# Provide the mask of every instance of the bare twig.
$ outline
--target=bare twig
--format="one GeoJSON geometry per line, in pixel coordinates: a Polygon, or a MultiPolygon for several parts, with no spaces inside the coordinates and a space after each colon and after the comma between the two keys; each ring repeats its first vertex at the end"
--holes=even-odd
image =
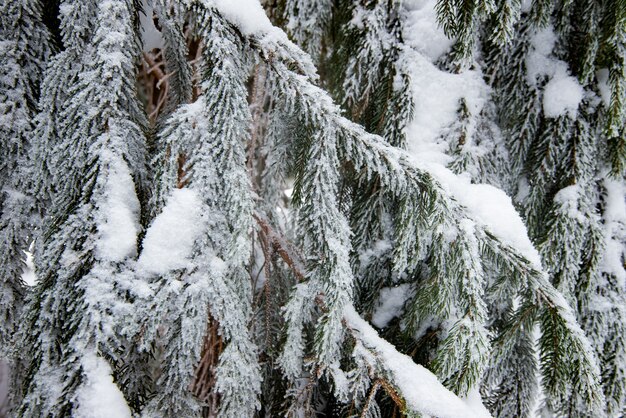
{"type": "Polygon", "coordinates": [[[160,51],[155,54],[147,53],[144,52],[143,56],[144,60],[144,69],[146,77],[150,82],[148,86],[150,90],[148,103],[149,107],[148,111],[150,120],[154,123],[165,105],[169,92],[169,77],[171,77],[173,73],[166,74],[161,68],[165,65],[162,59],[162,53],[160,51]],[[155,78],[150,80],[150,76],[155,78]],[[155,98],[155,92],[157,92],[155,98]]]}
{"type": "Polygon", "coordinates": [[[216,382],[216,369],[219,359],[219,357],[223,350],[223,341],[218,331],[218,322],[209,314],[207,325],[207,332],[204,341],[201,360],[196,368],[194,375],[194,379],[190,385],[189,389],[198,399],[208,404],[210,413],[216,414],[218,409],[219,401],[219,394],[213,390],[216,382]]]}
{"type": "Polygon", "coordinates": [[[377,380],[371,388],[369,393],[365,404],[360,416],[362,418],[366,418],[367,411],[368,411],[380,386],[381,386],[381,381],[377,380]]]}
{"type": "MultiPolygon", "coordinates": [[[[290,244],[278,233],[273,229],[269,222],[261,215],[256,212],[253,216],[257,222],[265,236],[265,238],[274,248],[276,252],[291,269],[299,281],[304,281],[306,276],[304,267],[295,251],[290,244]]],[[[375,385],[383,386],[382,387],[398,407],[400,411],[406,410],[406,402],[389,381],[382,377],[378,376],[375,385]]],[[[344,318],[341,323],[355,340],[360,340],[358,332],[352,328],[346,319],[344,318]]],[[[328,310],[324,302],[324,294],[320,293],[315,298],[315,302],[321,310],[325,312],[328,310]]],[[[315,374],[319,377],[323,373],[322,369],[318,367],[315,374]]],[[[373,396],[371,391],[369,396],[373,396]]]]}
{"type": "Polygon", "coordinates": [[[280,235],[274,230],[266,219],[261,215],[256,212],[253,216],[259,226],[269,242],[277,253],[291,269],[299,281],[304,281],[306,277],[304,265],[301,263],[299,258],[292,246],[280,235]]]}

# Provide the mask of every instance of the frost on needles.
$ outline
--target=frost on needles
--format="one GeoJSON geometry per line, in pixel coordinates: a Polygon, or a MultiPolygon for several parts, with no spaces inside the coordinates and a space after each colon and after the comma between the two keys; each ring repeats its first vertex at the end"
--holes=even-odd
{"type": "Polygon", "coordinates": [[[31,209],[32,194],[27,192],[34,186],[31,182],[32,168],[27,160],[31,147],[30,135],[33,129],[33,119],[44,66],[51,53],[48,30],[41,22],[41,5],[34,1],[3,1],[0,5],[3,12],[0,21],[0,60],[3,64],[0,73],[0,252],[4,260],[0,264],[0,354],[3,358],[12,357],[11,346],[20,318],[26,291],[21,275],[25,265],[26,256],[23,251],[29,247],[33,225],[31,209]]]}
{"type": "Polygon", "coordinates": [[[120,416],[170,417],[311,416],[532,416],[538,408],[558,416],[619,416],[625,407],[624,280],[624,45],[626,9],[621,2],[537,2],[284,0],[274,2],[210,0],[63,0],[44,23],[38,2],[25,0],[3,3],[0,54],[6,61],[0,79],[2,107],[0,231],[10,244],[1,263],[1,352],[12,368],[11,407],[16,416],[120,416]],[[601,37],[586,40],[585,60],[571,62],[578,28],[592,28],[601,37]],[[33,250],[38,281],[31,289],[21,282],[26,248],[33,250]]]}

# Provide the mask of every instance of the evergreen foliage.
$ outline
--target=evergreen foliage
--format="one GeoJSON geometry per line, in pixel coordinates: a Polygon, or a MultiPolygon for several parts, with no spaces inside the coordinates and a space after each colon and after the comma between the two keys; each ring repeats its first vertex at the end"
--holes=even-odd
{"type": "MultiPolygon", "coordinates": [[[[616,77],[613,68],[620,65],[614,36],[613,18],[619,19],[619,6],[615,3],[583,2],[559,3],[552,9],[549,4],[538,3],[523,13],[511,43],[498,49],[487,42],[485,48],[487,52],[486,69],[492,75],[496,102],[501,109],[499,119],[516,165],[512,176],[522,180],[512,185],[511,192],[518,195],[520,208],[524,211],[531,236],[537,244],[552,281],[576,309],[577,316],[594,345],[599,357],[602,374],[614,377],[624,369],[613,356],[621,357],[620,338],[600,330],[595,324],[607,321],[614,327],[624,329],[623,317],[614,310],[624,304],[613,298],[622,298],[625,290],[607,284],[624,274],[624,257],[608,249],[615,244],[614,237],[606,234],[607,212],[603,183],[610,172],[617,178],[617,183],[623,184],[624,176],[617,145],[624,137],[613,129],[615,117],[619,120],[618,125],[623,126],[625,116],[614,116],[623,111],[618,84],[625,82],[623,75],[616,77]],[[563,70],[576,77],[585,94],[576,108],[557,116],[553,115],[547,105],[551,94],[550,85],[563,76],[563,70]],[[540,51],[539,39],[546,36],[554,40],[548,50],[540,51]],[[605,67],[609,72],[606,97],[602,95],[605,67]],[[554,69],[541,68],[541,60],[546,60],[554,69]],[[610,346],[613,354],[605,359],[605,349],[610,346]],[[613,301],[602,305],[605,296],[613,301]],[[600,304],[609,310],[599,309],[600,304]]],[[[617,416],[623,413],[625,406],[620,383],[603,377],[607,406],[605,413],[609,416],[617,416]]],[[[579,393],[572,388],[571,395],[550,407],[554,412],[569,416],[588,416],[580,404],[579,393]]],[[[623,193],[622,185],[612,192],[623,193]]]]}
{"type": "MultiPolygon", "coordinates": [[[[42,22],[41,7],[38,1],[3,1],[0,6],[3,12],[0,18],[0,61],[2,65],[0,72],[0,253],[3,257],[0,261],[0,359],[17,361],[11,351],[27,292],[22,276],[26,268],[26,255],[24,251],[29,248],[34,226],[37,222],[33,212],[33,202],[30,179],[32,172],[29,162],[29,152],[31,148],[30,136],[33,129],[33,118],[45,61],[51,53],[49,34],[42,22]]],[[[8,373],[4,378],[5,384],[8,377],[8,373]]]]}
{"type": "Polygon", "coordinates": [[[0,151],[0,248],[4,257],[0,266],[0,354],[21,353],[12,391],[16,416],[223,417],[258,416],[487,416],[486,412],[461,399],[480,397],[494,417],[532,416],[538,407],[557,416],[620,416],[626,412],[625,195],[626,7],[621,0],[549,2],[446,0],[428,3],[448,45],[437,57],[415,46],[414,3],[382,0],[277,0],[259,1],[187,0],[61,0],[57,19],[47,16],[45,27],[37,1],[1,2],[0,151]],[[438,71],[452,78],[474,73],[486,85],[480,98],[460,93],[452,104],[452,120],[435,133],[428,149],[440,149],[443,163],[430,161],[414,150],[425,142],[413,123],[427,111],[417,98],[425,71],[438,71]],[[30,295],[21,280],[25,251],[33,239],[37,282],[30,295]],[[50,31],[58,37],[59,51],[52,55],[50,31]],[[514,196],[520,219],[505,192],[478,182],[491,184],[514,196]],[[148,116],[141,103],[158,104],[148,116]],[[143,55],[144,77],[136,76],[143,55]]]}
{"type": "MultiPolygon", "coordinates": [[[[140,210],[137,194],[145,187],[145,121],[135,96],[133,51],[137,51],[137,41],[131,18],[132,4],[122,0],[110,0],[91,6],[96,21],[84,22],[81,7],[89,7],[87,3],[67,1],[61,7],[65,50],[56,58],[75,71],[68,80],[60,114],[54,122],[57,134],[54,145],[55,156],[45,162],[50,171],[54,193],[44,232],[41,237],[36,267],[40,280],[27,313],[31,328],[25,348],[36,354],[30,359],[24,383],[25,398],[20,411],[21,416],[57,416],[78,415],[90,408],[90,389],[110,368],[104,357],[115,356],[120,335],[119,324],[124,314],[128,285],[121,274],[125,262],[136,253],[136,240],[140,210]],[[92,35],[91,48],[81,48],[86,32],[92,35]],[[75,59],[81,59],[78,66],[73,65],[75,59]]],[[[59,87],[50,86],[52,91],[43,90],[42,102],[46,103],[59,87]]],[[[58,78],[55,72],[64,70],[64,65],[49,68],[47,77],[58,78]]]]}

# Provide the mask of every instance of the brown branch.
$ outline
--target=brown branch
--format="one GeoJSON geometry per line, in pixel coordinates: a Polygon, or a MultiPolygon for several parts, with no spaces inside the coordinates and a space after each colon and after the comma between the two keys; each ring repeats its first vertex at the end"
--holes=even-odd
{"type": "Polygon", "coordinates": [[[379,379],[380,384],[398,407],[402,411],[406,411],[406,401],[400,396],[396,390],[388,381],[383,379],[379,379]]]}
{"type": "Polygon", "coordinates": [[[299,281],[304,281],[306,277],[305,269],[291,245],[286,241],[274,230],[266,219],[257,213],[256,212],[253,216],[268,241],[276,252],[291,269],[299,281]]]}
{"type": "Polygon", "coordinates": [[[169,78],[173,73],[166,74],[161,68],[164,64],[162,57],[162,53],[159,51],[155,56],[150,53],[143,53],[144,63],[146,78],[151,81],[150,86],[151,91],[150,96],[152,97],[149,103],[151,110],[148,111],[151,122],[155,122],[159,114],[164,107],[168,97],[169,91],[169,78]],[[155,89],[159,93],[153,98],[155,89]],[[154,79],[149,79],[148,75],[154,77],[154,79]]]}
{"type": "Polygon", "coordinates": [[[216,369],[219,359],[219,357],[223,350],[223,341],[218,331],[218,322],[209,314],[207,325],[207,332],[204,341],[201,359],[194,373],[194,378],[188,389],[200,400],[208,404],[210,410],[216,414],[219,402],[219,394],[213,390],[216,383],[216,369]]]}
{"type": "Polygon", "coordinates": [[[365,418],[368,411],[380,386],[381,386],[381,381],[379,378],[374,384],[370,390],[370,391],[360,417],[365,418]]]}
{"type": "Polygon", "coordinates": [[[187,161],[187,157],[185,153],[180,153],[177,159],[177,188],[184,188],[189,182],[187,175],[186,167],[187,161]]]}
{"type": "Polygon", "coordinates": [[[144,52],[143,57],[149,67],[146,71],[148,74],[153,73],[155,77],[159,80],[165,78],[165,74],[159,67],[164,64],[162,62],[158,62],[153,58],[151,54],[144,52]]]}

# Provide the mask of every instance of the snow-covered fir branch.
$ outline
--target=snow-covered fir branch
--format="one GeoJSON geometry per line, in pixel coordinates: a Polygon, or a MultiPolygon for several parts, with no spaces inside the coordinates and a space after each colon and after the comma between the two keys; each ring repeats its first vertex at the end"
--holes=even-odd
{"type": "Polygon", "coordinates": [[[593,1],[355,0],[125,0],[44,2],[22,0],[0,2],[0,157],[0,364],[0,412],[20,416],[212,417],[269,416],[436,416],[441,417],[622,416],[626,411],[625,282],[626,202],[624,136],[626,7],[621,0],[593,1]],[[36,279],[26,283],[33,253],[36,279]]]}

